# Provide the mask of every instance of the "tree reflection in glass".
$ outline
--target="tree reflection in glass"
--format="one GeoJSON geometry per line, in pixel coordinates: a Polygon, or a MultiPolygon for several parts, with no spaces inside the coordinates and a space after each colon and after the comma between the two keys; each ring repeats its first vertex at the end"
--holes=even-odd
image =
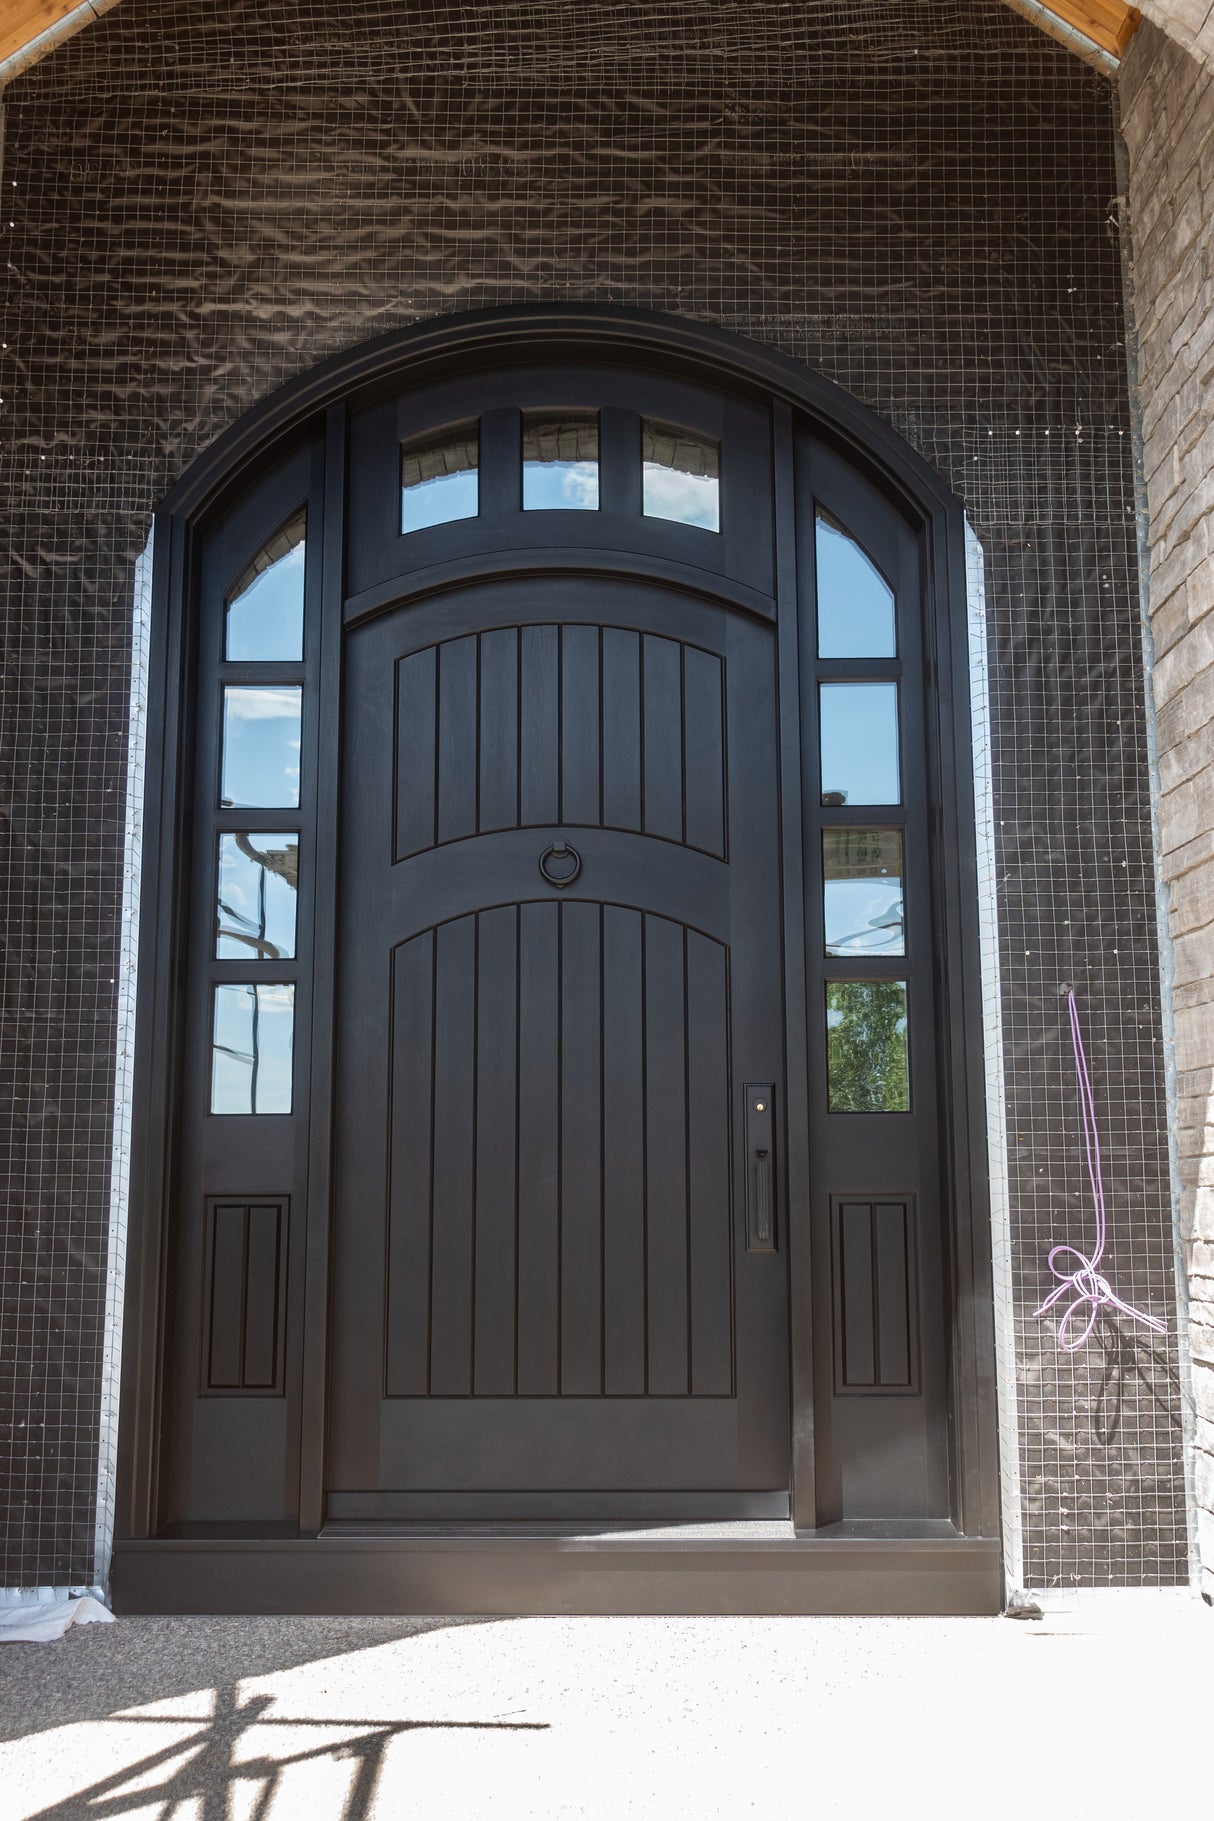
{"type": "Polygon", "coordinates": [[[833,981],[826,983],[828,1102],[831,1112],[908,1112],[907,991],[905,981],[833,981]]]}

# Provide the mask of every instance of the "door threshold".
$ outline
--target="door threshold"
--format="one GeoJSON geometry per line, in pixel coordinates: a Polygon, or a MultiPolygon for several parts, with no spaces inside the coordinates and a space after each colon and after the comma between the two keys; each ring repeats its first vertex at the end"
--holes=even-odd
{"type": "Polygon", "coordinates": [[[504,1541],[557,1540],[602,1543],[765,1542],[801,1546],[830,1541],[924,1541],[961,1540],[954,1526],[946,1519],[910,1520],[855,1520],[812,1529],[797,1530],[790,1519],[740,1519],[702,1522],[507,1520],[493,1522],[464,1520],[413,1522],[330,1521],[319,1531],[320,1538],[398,1538],[403,1541],[492,1539],[504,1541]]]}
{"type": "Polygon", "coordinates": [[[798,1536],[786,1522],[752,1522],[620,1529],[587,1534],[587,1527],[453,1525],[440,1528],[329,1527],[318,1536],[293,1538],[167,1537],[116,1543],[111,1587],[115,1611],[130,1613],[389,1615],[429,1616],[634,1615],[989,1614],[1001,1611],[1003,1591],[999,1540],[936,1534],[840,1534],[838,1529],[798,1536]]]}

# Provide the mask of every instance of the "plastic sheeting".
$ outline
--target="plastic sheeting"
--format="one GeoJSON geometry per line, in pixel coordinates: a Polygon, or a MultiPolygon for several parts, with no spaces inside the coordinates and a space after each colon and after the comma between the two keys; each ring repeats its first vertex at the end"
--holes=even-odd
{"type": "Polygon", "coordinates": [[[80,1597],[25,1605],[0,1605],[0,1642],[51,1642],[62,1638],[72,1626],[114,1622],[114,1615],[94,1596],[86,1594],[80,1597]]]}

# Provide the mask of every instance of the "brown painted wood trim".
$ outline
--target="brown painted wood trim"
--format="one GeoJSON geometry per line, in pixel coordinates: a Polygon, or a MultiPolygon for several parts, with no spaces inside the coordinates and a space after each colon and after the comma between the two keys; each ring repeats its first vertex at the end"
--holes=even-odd
{"type": "Polygon", "coordinates": [[[760,1538],[599,1539],[574,1535],[486,1535],[453,1529],[410,1536],[167,1540],[116,1544],[112,1599],[118,1613],[505,1615],[880,1615],[982,1616],[999,1613],[1004,1600],[1000,1546],[995,1539],[946,1536],[835,1536],[760,1538]]]}
{"type": "Polygon", "coordinates": [[[116,4],[116,0],[42,0],[6,0],[3,19],[0,23],[0,87],[81,29],[93,23],[116,4]]]}
{"type": "Polygon", "coordinates": [[[1141,15],[1137,9],[1118,0],[1042,0],[1044,9],[1115,57],[1120,58],[1141,22],[1141,15]]]}

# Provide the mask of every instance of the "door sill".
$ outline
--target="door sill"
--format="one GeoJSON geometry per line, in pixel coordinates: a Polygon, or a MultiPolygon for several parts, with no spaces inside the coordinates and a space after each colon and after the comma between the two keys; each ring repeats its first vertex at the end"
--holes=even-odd
{"type": "Polygon", "coordinates": [[[625,1528],[589,1534],[577,1527],[455,1525],[440,1527],[330,1527],[314,1538],[165,1537],[120,1541],[115,1546],[111,1597],[118,1612],[436,1616],[810,1614],[974,1615],[996,1613],[1002,1606],[1001,1556],[997,1539],[941,1534],[840,1534],[840,1527],[799,1536],[784,1522],[745,1522],[625,1528]]]}

